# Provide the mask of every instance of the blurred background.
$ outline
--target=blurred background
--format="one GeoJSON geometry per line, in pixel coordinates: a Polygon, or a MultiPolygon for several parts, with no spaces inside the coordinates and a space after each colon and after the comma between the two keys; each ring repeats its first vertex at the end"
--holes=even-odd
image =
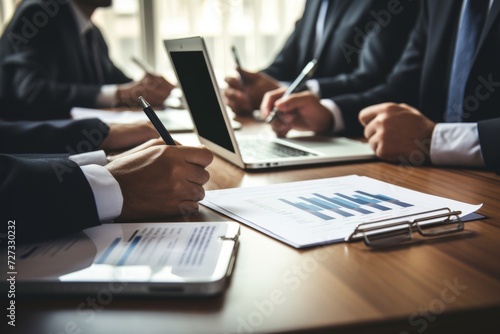
{"type": "MultiPolygon", "coordinates": [[[[169,80],[176,81],[162,42],[164,39],[197,35],[204,36],[208,47],[212,63],[219,79],[234,72],[235,65],[230,51],[232,44],[237,47],[243,67],[249,70],[259,70],[269,65],[293,29],[295,22],[301,16],[306,0],[114,0],[111,7],[97,10],[94,14],[93,20],[103,33],[110,49],[111,58],[126,74],[135,79],[141,78],[144,73],[130,60],[133,55],[143,59],[169,80]]],[[[19,0],[0,0],[0,24],[1,30],[8,22],[19,0]]]]}

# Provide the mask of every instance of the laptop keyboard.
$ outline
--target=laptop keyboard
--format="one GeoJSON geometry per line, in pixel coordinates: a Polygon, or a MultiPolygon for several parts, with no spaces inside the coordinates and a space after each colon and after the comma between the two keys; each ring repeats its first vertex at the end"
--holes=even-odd
{"type": "Polygon", "coordinates": [[[304,156],[315,156],[316,154],[295,148],[271,141],[255,139],[249,140],[242,140],[238,140],[239,147],[245,157],[261,160],[271,159],[278,158],[295,157],[304,156]]]}

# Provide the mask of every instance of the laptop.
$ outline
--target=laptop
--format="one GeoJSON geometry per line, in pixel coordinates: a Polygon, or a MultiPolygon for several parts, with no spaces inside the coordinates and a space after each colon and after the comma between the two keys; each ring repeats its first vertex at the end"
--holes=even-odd
{"type": "Polygon", "coordinates": [[[256,135],[250,135],[234,131],[231,125],[231,118],[220,92],[203,37],[198,36],[184,38],[164,40],[164,44],[182,90],[185,105],[190,112],[196,132],[201,143],[216,154],[243,169],[263,169],[287,166],[294,166],[373,159],[374,153],[367,143],[340,137],[309,135],[302,134],[286,138],[278,138],[272,133],[256,135]]]}

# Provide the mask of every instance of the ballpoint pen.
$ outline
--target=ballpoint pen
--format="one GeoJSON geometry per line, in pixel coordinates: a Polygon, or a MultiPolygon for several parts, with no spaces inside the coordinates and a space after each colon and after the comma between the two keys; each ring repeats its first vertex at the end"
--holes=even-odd
{"type": "MultiPolygon", "coordinates": [[[[241,70],[241,64],[237,50],[235,46],[233,44],[232,48],[231,48],[234,60],[237,66],[237,68],[240,68],[241,70]]],[[[243,76],[240,75],[240,80],[242,85],[245,86],[245,84],[246,84],[244,79],[243,76]]]]}
{"type": "Polygon", "coordinates": [[[153,74],[154,72],[154,71],[151,66],[144,61],[134,56],[131,59],[136,65],[148,74],[153,74]]]}
{"type": "Polygon", "coordinates": [[[160,135],[167,145],[176,145],[175,141],[173,139],[158,117],[155,112],[147,101],[141,96],[140,95],[139,99],[145,113],[148,117],[160,135]]]}
{"type": "MultiPolygon", "coordinates": [[[[292,83],[287,89],[282,97],[286,97],[300,89],[305,82],[307,80],[311,77],[316,67],[317,61],[315,58],[308,63],[306,65],[299,75],[292,83]]],[[[266,118],[265,121],[269,123],[273,122],[279,115],[277,108],[274,108],[266,118]]]]}

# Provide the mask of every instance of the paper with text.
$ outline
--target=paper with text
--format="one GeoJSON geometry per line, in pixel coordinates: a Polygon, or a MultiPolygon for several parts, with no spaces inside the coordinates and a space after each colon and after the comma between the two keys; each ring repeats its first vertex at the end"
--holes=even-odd
{"type": "Polygon", "coordinates": [[[23,246],[18,250],[20,255],[19,270],[25,278],[49,276],[58,277],[61,281],[82,280],[99,280],[110,275],[126,277],[130,280],[140,280],[153,281],[167,277],[206,277],[211,275],[217,264],[222,245],[218,237],[226,235],[227,223],[153,223],[131,224],[107,224],[87,229],[83,232],[64,238],[23,246]]]}

